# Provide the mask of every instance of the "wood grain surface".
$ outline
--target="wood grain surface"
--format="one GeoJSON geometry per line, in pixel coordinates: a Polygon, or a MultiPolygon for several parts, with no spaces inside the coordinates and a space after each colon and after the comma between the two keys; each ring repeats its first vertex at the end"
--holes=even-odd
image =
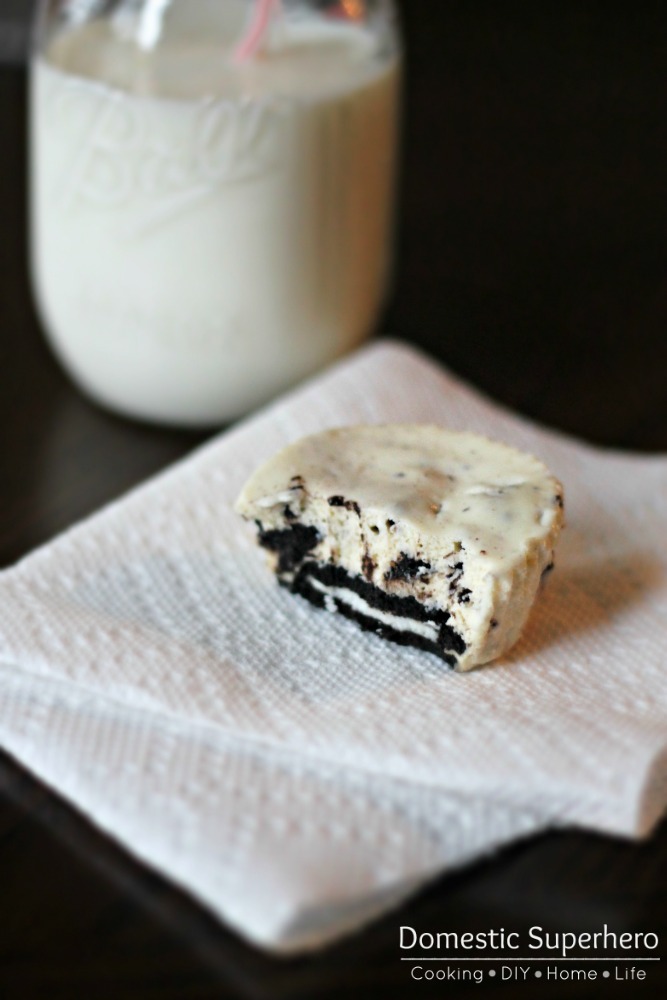
{"type": "MultiPolygon", "coordinates": [[[[418,343],[495,398],[531,417],[603,446],[667,451],[667,86],[665,82],[667,9],[659,2],[635,6],[602,4],[422,3],[404,2],[407,66],[401,216],[394,294],[380,329],[418,343]]],[[[526,929],[535,923],[551,930],[642,930],[667,935],[667,824],[641,845],[575,832],[556,832],[528,840],[433,885],[400,912],[318,956],[279,962],[249,948],[179,891],[142,867],[10,760],[0,755],[0,1000],[117,1000],[127,998],[391,998],[431,995],[464,996],[471,988],[505,997],[667,996],[665,963],[655,963],[646,982],[546,983],[411,983],[397,946],[400,923],[426,930],[526,929]]],[[[0,68],[0,213],[0,566],[8,566],[28,551],[184,454],[204,437],[136,425],[102,412],[77,395],[43,343],[29,288],[25,72],[17,66],[0,68]]]]}

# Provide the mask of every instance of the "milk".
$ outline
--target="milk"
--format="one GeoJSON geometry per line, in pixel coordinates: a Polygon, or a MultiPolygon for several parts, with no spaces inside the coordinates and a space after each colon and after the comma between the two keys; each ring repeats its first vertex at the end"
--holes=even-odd
{"type": "Polygon", "coordinates": [[[245,66],[234,64],[231,51],[243,29],[245,5],[217,0],[188,0],[169,8],[160,45],[144,51],[108,21],[96,20],[55,36],[32,65],[33,261],[37,297],[47,334],[62,362],[85,391],[105,405],[140,418],[191,425],[215,424],[239,416],[355,345],[372,330],[385,291],[389,268],[398,81],[398,57],[377,54],[370,34],[360,26],[327,22],[313,15],[278,25],[268,52],[245,66]]]}

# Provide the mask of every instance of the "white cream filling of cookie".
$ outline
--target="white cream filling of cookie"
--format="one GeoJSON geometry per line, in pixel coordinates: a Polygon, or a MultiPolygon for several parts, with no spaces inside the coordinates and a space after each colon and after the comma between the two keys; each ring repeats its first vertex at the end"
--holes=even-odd
{"type": "MultiPolygon", "coordinates": [[[[388,626],[397,631],[415,634],[433,642],[437,642],[440,630],[439,626],[434,623],[418,621],[404,616],[397,615],[372,607],[367,601],[354,591],[347,588],[327,585],[313,577],[308,576],[309,584],[315,589],[327,597],[340,600],[353,610],[380,623],[388,626]]],[[[335,605],[327,610],[336,610],[335,605]]]]}

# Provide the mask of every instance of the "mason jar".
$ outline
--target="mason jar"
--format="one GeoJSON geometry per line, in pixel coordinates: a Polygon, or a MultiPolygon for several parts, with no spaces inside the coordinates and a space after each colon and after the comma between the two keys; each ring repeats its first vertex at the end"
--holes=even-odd
{"type": "Polygon", "coordinates": [[[398,30],[392,0],[42,0],[38,13],[31,72],[32,256],[35,293],[46,335],[60,361],[83,391],[99,403],[132,417],[177,425],[212,426],[242,415],[354,347],[373,330],[386,292],[390,271],[401,57],[398,30]]]}

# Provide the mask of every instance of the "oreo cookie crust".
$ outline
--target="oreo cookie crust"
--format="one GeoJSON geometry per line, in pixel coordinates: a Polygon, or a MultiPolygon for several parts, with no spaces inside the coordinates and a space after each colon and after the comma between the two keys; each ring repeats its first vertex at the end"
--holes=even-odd
{"type": "Polygon", "coordinates": [[[385,639],[434,653],[455,670],[465,671],[499,657],[518,639],[536,595],[542,575],[554,564],[554,550],[563,520],[563,487],[535,457],[469,432],[454,432],[432,425],[368,425],[331,430],[302,439],[274,456],[250,478],[237,502],[237,512],[257,526],[259,544],[265,549],[280,583],[322,609],[342,614],[385,639]]]}

